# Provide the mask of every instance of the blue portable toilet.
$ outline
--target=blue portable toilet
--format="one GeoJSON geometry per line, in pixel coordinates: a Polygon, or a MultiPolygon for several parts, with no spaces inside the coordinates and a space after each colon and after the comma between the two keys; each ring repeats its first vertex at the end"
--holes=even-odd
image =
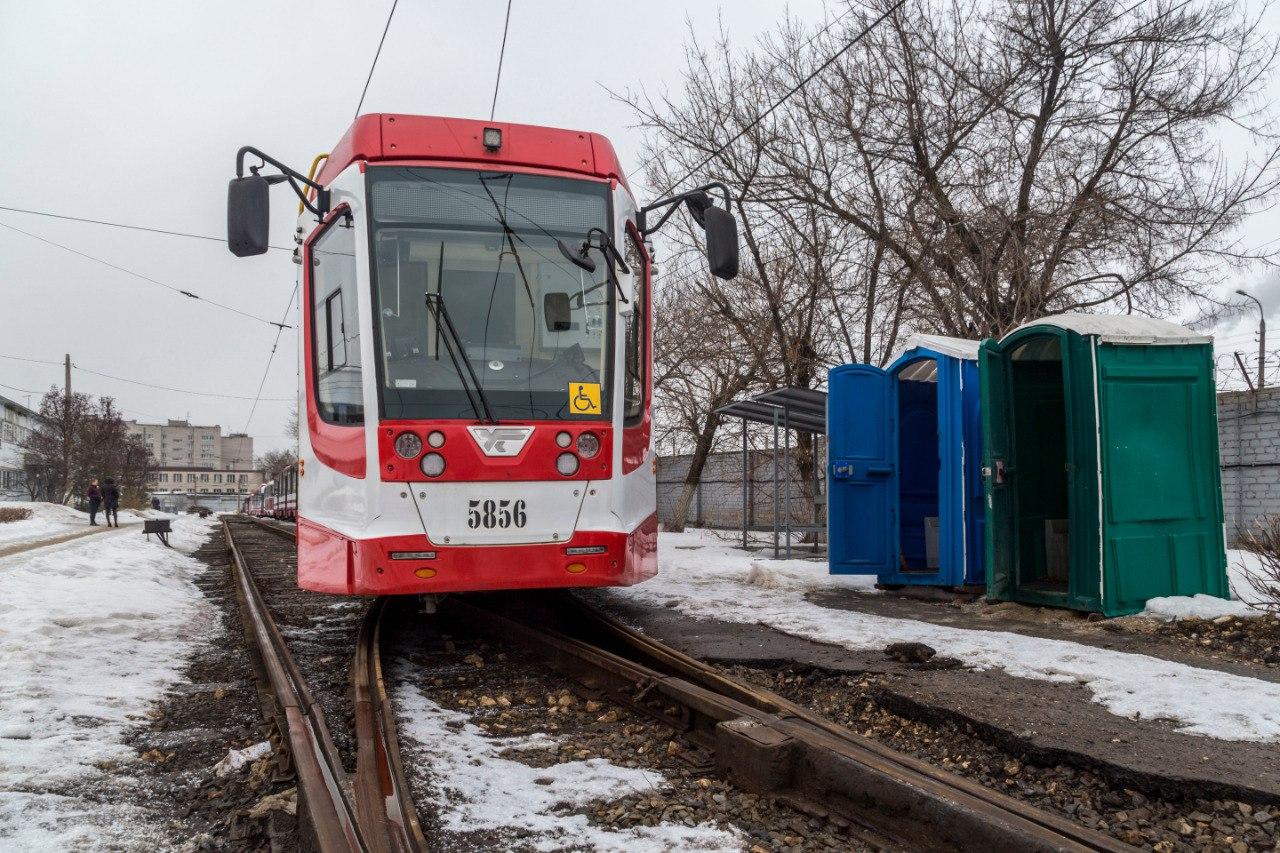
{"type": "Polygon", "coordinates": [[[829,571],[833,574],[877,574],[879,584],[890,586],[912,584],[956,587],[984,583],[983,488],[981,477],[981,423],[977,341],[919,334],[909,340],[906,350],[886,369],[864,364],[845,365],[829,370],[827,418],[829,571]]]}

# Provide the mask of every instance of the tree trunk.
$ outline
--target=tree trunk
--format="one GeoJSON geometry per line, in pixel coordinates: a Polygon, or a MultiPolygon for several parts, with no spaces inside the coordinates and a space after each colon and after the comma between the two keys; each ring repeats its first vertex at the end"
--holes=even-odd
{"type": "Polygon", "coordinates": [[[680,532],[684,530],[689,507],[700,479],[712,446],[718,420],[718,415],[710,412],[699,434],[694,453],[680,495],[677,500],[670,519],[667,524],[667,529],[674,532],[680,532]]]}

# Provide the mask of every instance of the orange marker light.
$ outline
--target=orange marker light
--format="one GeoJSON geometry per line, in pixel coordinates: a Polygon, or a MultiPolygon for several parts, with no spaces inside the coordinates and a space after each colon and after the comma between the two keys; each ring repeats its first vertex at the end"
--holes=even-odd
{"type": "Polygon", "coordinates": [[[566,570],[570,573],[577,574],[584,572],[587,568],[585,564],[576,562],[575,563],[571,563],[566,566],[566,570]]]}
{"type": "Polygon", "coordinates": [[[425,579],[433,578],[437,573],[435,569],[423,567],[425,568],[416,569],[414,573],[417,577],[425,579]]]}

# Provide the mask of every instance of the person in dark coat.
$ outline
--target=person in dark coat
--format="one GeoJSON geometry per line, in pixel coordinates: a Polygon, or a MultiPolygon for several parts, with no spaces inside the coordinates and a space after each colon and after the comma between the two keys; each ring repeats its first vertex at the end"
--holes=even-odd
{"type": "Polygon", "coordinates": [[[120,491],[112,478],[106,478],[102,493],[104,509],[108,526],[119,527],[118,516],[118,509],[120,497],[120,491]]]}
{"type": "Polygon", "coordinates": [[[98,481],[95,477],[91,482],[86,491],[86,496],[89,506],[89,524],[92,526],[97,526],[96,517],[102,502],[102,491],[98,483],[98,481]]]}

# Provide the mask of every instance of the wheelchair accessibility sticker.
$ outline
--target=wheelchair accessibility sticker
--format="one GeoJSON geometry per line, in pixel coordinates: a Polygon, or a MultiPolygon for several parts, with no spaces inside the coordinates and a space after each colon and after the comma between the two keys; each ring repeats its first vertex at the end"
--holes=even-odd
{"type": "Polygon", "coordinates": [[[570,414],[580,415],[591,414],[602,414],[600,383],[585,383],[571,382],[568,387],[570,414]]]}

